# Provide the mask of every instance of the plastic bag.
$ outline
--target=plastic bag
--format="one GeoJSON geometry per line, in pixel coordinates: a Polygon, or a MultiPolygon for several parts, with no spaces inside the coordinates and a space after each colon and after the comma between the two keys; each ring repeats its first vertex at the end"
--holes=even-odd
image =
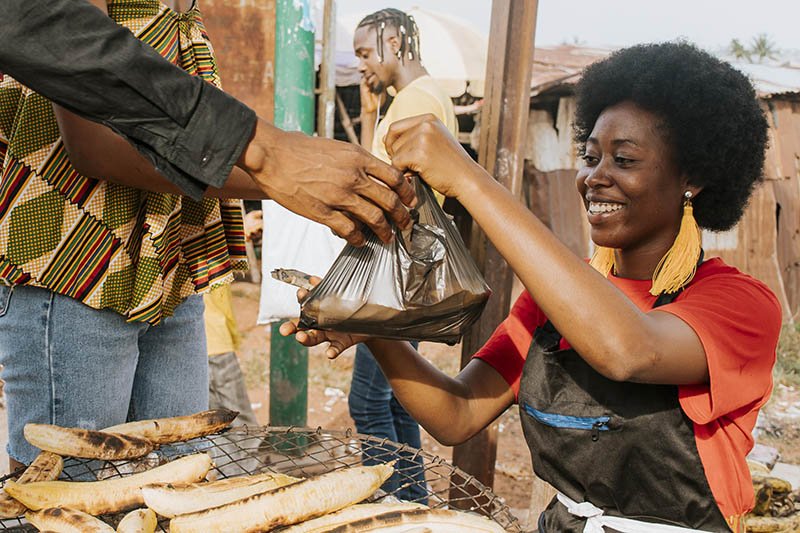
{"type": "Polygon", "coordinates": [[[438,205],[430,188],[415,176],[415,183],[418,205],[411,213],[416,221],[410,231],[397,233],[394,241],[386,245],[370,232],[366,245],[359,248],[346,245],[320,284],[313,289],[301,303],[300,327],[348,332],[397,339],[434,341],[456,344],[465,331],[480,315],[491,293],[452,221],[438,205]]]}

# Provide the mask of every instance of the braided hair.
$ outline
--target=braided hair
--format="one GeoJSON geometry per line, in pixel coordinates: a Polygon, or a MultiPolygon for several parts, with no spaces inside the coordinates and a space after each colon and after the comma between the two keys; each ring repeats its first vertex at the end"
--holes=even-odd
{"type": "Polygon", "coordinates": [[[404,64],[407,56],[409,60],[417,59],[421,61],[419,50],[419,29],[413,17],[400,10],[392,8],[386,8],[369,15],[360,21],[357,28],[368,27],[375,27],[377,36],[377,52],[380,62],[384,62],[383,38],[385,27],[390,26],[396,28],[399,34],[400,48],[398,52],[400,61],[404,64]]]}

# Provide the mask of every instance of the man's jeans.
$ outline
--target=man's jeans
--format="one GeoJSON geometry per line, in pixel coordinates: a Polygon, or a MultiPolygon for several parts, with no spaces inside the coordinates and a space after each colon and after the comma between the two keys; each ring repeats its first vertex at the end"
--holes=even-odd
{"type": "Polygon", "coordinates": [[[202,297],[192,295],[176,308],[174,316],[166,318],[157,326],[136,322],[127,323],[125,317],[110,310],[95,310],[76,300],[43,289],[25,286],[0,286],[0,359],[7,398],[9,434],[8,454],[15,460],[28,465],[39,451],[26,442],[23,436],[24,425],[30,422],[99,429],[131,420],[183,415],[208,409],[208,381],[202,297]]]}
{"type": "MultiPolygon", "coordinates": [[[[408,414],[395,397],[389,384],[378,364],[365,344],[358,344],[356,351],[350,394],[348,399],[350,414],[354,421],[358,432],[386,439],[418,449],[421,444],[419,427],[416,421],[408,414]]],[[[422,459],[411,453],[400,453],[402,458],[396,465],[397,472],[381,487],[387,492],[393,492],[399,499],[427,503],[427,493],[422,459]]],[[[378,462],[386,462],[387,453],[393,452],[396,448],[367,447],[364,451],[364,464],[374,464],[378,462]],[[375,459],[382,456],[383,460],[375,459]]],[[[418,343],[413,342],[415,349],[418,343]]]]}

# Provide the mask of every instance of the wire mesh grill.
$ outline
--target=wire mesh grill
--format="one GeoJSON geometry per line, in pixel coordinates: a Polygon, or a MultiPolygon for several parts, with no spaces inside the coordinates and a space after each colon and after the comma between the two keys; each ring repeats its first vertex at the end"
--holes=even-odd
{"type": "MultiPolygon", "coordinates": [[[[418,495],[410,500],[428,505],[432,508],[453,508],[473,511],[489,517],[510,532],[521,532],[520,525],[503,501],[477,480],[439,457],[421,450],[374,437],[345,431],[284,427],[241,427],[219,434],[163,447],[142,459],[110,462],[69,458],[65,460],[61,480],[88,481],[116,478],[146,470],[186,455],[201,452],[210,453],[215,466],[208,475],[209,480],[266,472],[280,473],[298,477],[308,477],[359,464],[383,463],[396,460],[394,473],[389,490],[379,490],[371,501],[411,490],[418,495]]],[[[37,530],[20,518],[0,521],[0,528],[17,532],[37,530]]],[[[101,517],[115,527],[124,514],[101,517]]],[[[168,531],[168,521],[159,522],[160,531],[168,531]]],[[[0,478],[3,483],[12,476],[0,478]]]]}

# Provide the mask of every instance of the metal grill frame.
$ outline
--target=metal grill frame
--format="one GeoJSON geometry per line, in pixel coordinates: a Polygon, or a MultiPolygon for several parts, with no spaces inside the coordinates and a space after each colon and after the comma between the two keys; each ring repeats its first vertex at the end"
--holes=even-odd
{"type": "MultiPolygon", "coordinates": [[[[107,461],[65,458],[61,479],[79,481],[118,478],[168,462],[182,456],[200,452],[210,453],[215,465],[209,473],[209,478],[225,478],[265,472],[273,472],[302,477],[308,477],[360,464],[364,454],[377,463],[396,460],[395,469],[399,487],[388,494],[380,489],[369,501],[391,498],[398,491],[412,485],[423,485],[409,473],[420,462],[425,473],[424,496],[414,501],[426,504],[435,509],[450,508],[473,511],[489,517],[510,532],[522,532],[519,522],[500,498],[476,479],[439,457],[419,449],[372,436],[355,433],[350,430],[332,430],[295,427],[256,427],[240,426],[218,434],[165,446],[143,458],[130,461],[107,461]]],[[[17,532],[37,531],[22,518],[0,520],[0,529],[17,532]]],[[[100,517],[114,527],[124,514],[100,517]]],[[[159,522],[160,531],[168,532],[168,519],[159,522]]],[[[14,477],[16,473],[0,478],[0,484],[14,477]]]]}

